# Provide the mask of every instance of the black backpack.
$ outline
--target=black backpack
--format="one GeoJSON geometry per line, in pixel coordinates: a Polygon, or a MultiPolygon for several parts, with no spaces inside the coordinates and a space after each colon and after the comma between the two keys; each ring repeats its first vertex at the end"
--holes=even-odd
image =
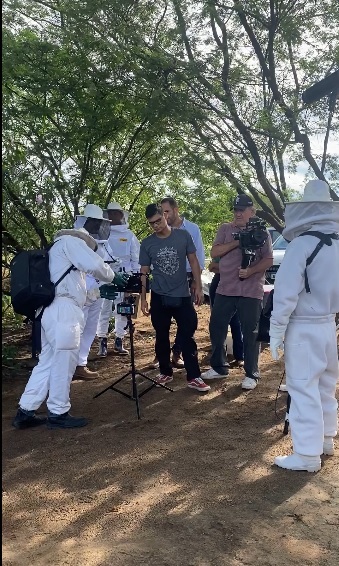
{"type": "MultiPolygon", "coordinates": [[[[339,240],[339,233],[326,234],[316,231],[306,231],[298,236],[312,235],[315,236],[320,240],[313,252],[306,261],[304,276],[305,276],[305,287],[306,293],[310,293],[310,290],[307,273],[307,268],[312,262],[323,246],[325,245],[332,246],[332,240],[339,240]]],[[[270,292],[265,305],[261,313],[258,329],[257,341],[269,343],[270,341],[269,331],[270,325],[270,319],[273,308],[273,302],[274,288],[270,292]]]]}
{"type": "Polygon", "coordinates": [[[55,297],[55,287],[62,281],[66,275],[76,268],[72,264],[55,284],[50,279],[49,260],[49,251],[55,242],[54,242],[45,248],[19,252],[12,260],[10,264],[11,274],[11,303],[15,312],[25,316],[30,320],[34,320],[36,310],[41,307],[45,308],[51,304],[55,297]]]}

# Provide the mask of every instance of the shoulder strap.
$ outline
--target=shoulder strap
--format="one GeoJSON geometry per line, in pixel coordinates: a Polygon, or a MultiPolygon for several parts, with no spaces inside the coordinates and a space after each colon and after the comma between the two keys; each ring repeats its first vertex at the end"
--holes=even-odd
{"type": "Polygon", "coordinates": [[[312,262],[323,246],[325,245],[332,246],[332,240],[339,240],[339,234],[337,233],[325,234],[321,232],[315,231],[306,231],[299,235],[300,236],[310,235],[316,237],[320,240],[311,255],[307,258],[306,262],[305,275],[305,287],[306,293],[310,293],[310,290],[307,273],[307,268],[312,262]]]}
{"type": "MultiPolygon", "coordinates": [[[[72,270],[76,270],[76,269],[72,264],[59,279],[58,279],[56,283],[54,283],[54,287],[58,287],[57,286],[72,270]]],[[[48,251],[49,251],[56,242],[60,240],[55,240],[55,241],[48,245],[45,249],[48,251]]]]}
{"type": "Polygon", "coordinates": [[[69,274],[72,270],[76,270],[78,268],[75,268],[72,264],[65,272],[57,281],[58,282],[54,283],[54,287],[55,287],[69,274]]]}

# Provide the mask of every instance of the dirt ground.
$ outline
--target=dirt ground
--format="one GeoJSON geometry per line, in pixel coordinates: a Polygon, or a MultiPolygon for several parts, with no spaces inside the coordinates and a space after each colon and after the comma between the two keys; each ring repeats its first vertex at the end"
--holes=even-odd
{"type": "MultiPolygon", "coordinates": [[[[3,565],[71,566],[245,566],[337,565],[339,552],[339,457],[324,457],[322,470],[317,474],[284,471],[271,465],[275,456],[290,452],[291,438],[282,434],[286,394],[279,394],[277,404],[278,419],[275,414],[275,397],[282,373],[281,362],[273,363],[266,349],[260,359],[262,378],[256,390],[244,393],[240,386],[242,371],[234,368],[226,381],[211,382],[211,391],[204,395],[186,388],[184,372],[176,370],[173,383],[174,394],[155,387],[141,399],[142,420],[137,420],[134,402],[110,390],[95,400],[93,396],[129,369],[129,360],[112,354],[105,360],[94,360],[88,365],[101,373],[96,382],[74,382],[71,387],[72,413],[89,417],[91,423],[83,429],[50,431],[44,427],[18,432],[10,425],[30,370],[22,369],[22,358],[14,371],[6,369],[3,379],[3,565]]],[[[143,317],[136,321],[135,339],[137,367],[144,372],[153,357],[154,335],[148,320],[143,317]]],[[[207,328],[209,309],[206,305],[199,308],[199,329],[196,335],[202,369],[208,368],[209,343],[207,328]]],[[[28,337],[21,347],[21,358],[27,357],[28,337]]],[[[124,387],[128,392],[131,381],[125,381],[124,387]]],[[[140,392],[143,380],[139,378],[140,392]]]]}

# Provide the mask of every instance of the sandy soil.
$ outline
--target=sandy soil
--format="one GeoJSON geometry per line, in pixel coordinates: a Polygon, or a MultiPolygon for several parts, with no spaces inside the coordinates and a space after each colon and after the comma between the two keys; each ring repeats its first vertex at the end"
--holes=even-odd
{"type": "MultiPolygon", "coordinates": [[[[290,452],[291,438],[282,434],[286,394],[279,394],[275,416],[275,397],[282,373],[282,363],[273,363],[265,349],[261,355],[262,380],[254,392],[242,392],[240,385],[242,372],[234,368],[226,382],[213,383],[210,393],[202,395],[186,388],[184,372],[176,371],[173,384],[174,394],[155,387],[141,399],[142,420],[137,421],[135,403],[110,390],[95,400],[93,396],[129,369],[128,359],[110,355],[107,359],[91,361],[90,368],[100,370],[100,377],[96,382],[73,382],[71,392],[73,414],[90,417],[90,425],[79,430],[51,431],[44,428],[17,432],[10,424],[30,370],[21,369],[22,358],[15,371],[6,370],[3,380],[3,566],[41,565],[64,566],[243,566],[337,565],[339,552],[339,457],[324,457],[322,470],[317,474],[284,471],[272,466],[274,456],[290,452]]],[[[153,332],[147,319],[137,319],[135,334],[138,370],[145,371],[153,356],[153,332]]],[[[197,336],[201,366],[207,369],[209,348],[207,325],[209,310],[207,305],[199,308],[200,327],[197,336]]],[[[27,337],[25,344],[21,344],[21,357],[27,357],[27,337]]],[[[131,381],[125,381],[124,388],[129,391],[131,381]]]]}

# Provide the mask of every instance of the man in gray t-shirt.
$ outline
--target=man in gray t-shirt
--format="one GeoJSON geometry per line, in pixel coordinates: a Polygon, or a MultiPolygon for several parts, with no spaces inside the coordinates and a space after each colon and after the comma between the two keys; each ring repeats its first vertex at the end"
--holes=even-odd
{"type": "Polygon", "coordinates": [[[152,324],[156,332],[155,352],[160,365],[160,374],[157,379],[160,384],[165,384],[173,380],[173,371],[170,361],[170,346],[169,333],[172,317],[176,320],[182,344],[182,353],[187,374],[188,387],[201,391],[207,391],[211,388],[203,382],[198,362],[197,347],[193,337],[197,326],[197,316],[192,302],[187,279],[186,258],[190,262],[193,278],[191,290],[198,305],[203,301],[200,267],[196,256],[194,243],[188,232],[184,230],[172,230],[168,225],[161,207],[156,204],[151,204],[146,207],[146,218],[155,233],[141,241],[139,261],[141,268],[141,272],[144,276],[141,298],[141,310],[147,316],[151,315],[152,324]],[[150,310],[146,298],[146,277],[150,272],[152,265],[151,300],[150,310]]]}
{"type": "Polygon", "coordinates": [[[139,260],[140,265],[147,266],[152,266],[152,283],[151,287],[153,291],[161,295],[176,297],[186,297],[190,296],[189,288],[186,269],[186,261],[188,254],[195,254],[196,249],[191,236],[186,230],[180,230],[170,229],[170,233],[165,239],[153,234],[144,239],[141,244],[139,260]]]}

